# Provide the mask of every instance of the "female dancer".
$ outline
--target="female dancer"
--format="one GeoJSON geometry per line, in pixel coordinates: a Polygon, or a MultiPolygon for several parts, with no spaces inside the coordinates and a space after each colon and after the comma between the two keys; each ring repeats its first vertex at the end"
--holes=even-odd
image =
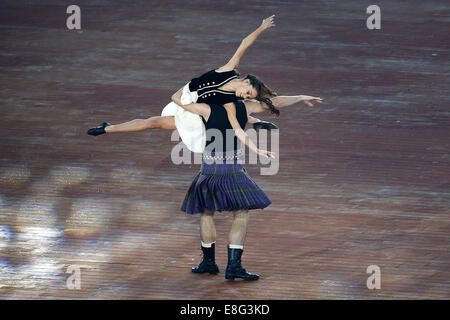
{"type": "MultiPolygon", "coordinates": [[[[251,98],[266,102],[272,109],[273,114],[277,112],[270,102],[270,98],[277,94],[268,88],[258,77],[249,74],[244,78],[238,78],[239,73],[235,70],[245,52],[263,31],[274,26],[274,14],[271,17],[264,19],[261,25],[241,42],[240,46],[227,64],[216,70],[212,70],[197,78],[192,79],[189,83],[175,93],[172,97],[173,102],[169,103],[163,110],[161,116],[145,119],[137,119],[117,125],[111,125],[105,121],[101,126],[89,129],[87,133],[96,136],[100,134],[118,132],[132,132],[158,128],[178,131],[183,141],[192,152],[203,152],[206,140],[205,127],[199,116],[183,109],[181,106],[192,103],[224,104],[242,99],[251,98]]],[[[276,125],[251,117],[250,123],[254,124],[255,129],[277,129],[276,125]]],[[[267,156],[272,156],[272,154],[257,148],[245,134],[239,136],[254,152],[267,156]]],[[[236,126],[236,119],[233,119],[232,124],[236,126]]],[[[236,117],[228,113],[227,117],[236,117]]]]}
{"type": "MultiPolygon", "coordinates": [[[[230,148],[225,131],[232,128],[231,124],[227,117],[226,108],[232,108],[239,125],[239,130],[243,130],[250,114],[268,110],[269,106],[264,103],[252,100],[239,101],[225,106],[212,106],[197,103],[183,106],[186,110],[201,116],[206,128],[220,130],[223,137],[223,153],[211,152],[209,147],[212,142],[207,142],[200,171],[193,180],[183,202],[181,210],[189,214],[201,213],[200,226],[201,247],[203,254],[203,261],[196,267],[192,268],[191,272],[217,274],[219,269],[215,261],[215,250],[216,232],[213,218],[214,212],[231,211],[234,217],[229,237],[228,254],[228,262],[224,278],[232,280],[239,278],[246,280],[258,280],[260,276],[248,272],[241,266],[241,260],[248,222],[248,210],[266,208],[271,202],[265,194],[249,176],[239,160],[244,153],[237,150],[236,137],[233,142],[234,146],[230,148]]],[[[272,107],[281,108],[300,102],[312,107],[314,102],[322,102],[322,98],[300,95],[298,96],[277,96],[272,99],[272,107]]]]}

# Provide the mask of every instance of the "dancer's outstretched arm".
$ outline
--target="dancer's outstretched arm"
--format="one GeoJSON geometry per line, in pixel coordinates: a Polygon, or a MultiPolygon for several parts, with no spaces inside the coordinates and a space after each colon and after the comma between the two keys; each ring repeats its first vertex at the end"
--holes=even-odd
{"type": "MultiPolygon", "coordinates": [[[[272,103],[276,108],[281,108],[293,105],[299,103],[303,103],[311,107],[312,107],[314,102],[321,103],[324,101],[320,97],[316,97],[304,95],[297,95],[295,96],[276,96],[271,98],[272,103]]],[[[245,100],[244,102],[246,106],[248,115],[255,113],[260,113],[269,110],[267,106],[262,102],[254,100],[245,100]]]]}
{"type": "Polygon", "coordinates": [[[278,96],[271,98],[271,100],[275,107],[280,108],[292,105],[298,103],[303,103],[307,105],[308,106],[313,107],[313,103],[318,102],[316,103],[321,103],[324,101],[319,97],[317,97],[305,95],[298,95],[294,96],[278,96]]]}
{"type": "Polygon", "coordinates": [[[219,72],[224,72],[234,70],[239,64],[240,60],[243,56],[246,50],[250,47],[263,31],[271,27],[275,26],[274,19],[275,15],[273,15],[263,20],[262,24],[258,28],[245,38],[242,40],[240,45],[235,53],[232,57],[228,62],[228,63],[216,70],[219,72]]]}

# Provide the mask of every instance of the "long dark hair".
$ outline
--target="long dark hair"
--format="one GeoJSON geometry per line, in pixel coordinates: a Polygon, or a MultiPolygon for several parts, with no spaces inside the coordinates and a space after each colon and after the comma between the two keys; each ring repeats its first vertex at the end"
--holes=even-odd
{"type": "Polygon", "coordinates": [[[277,96],[277,93],[272,90],[263,83],[257,76],[250,74],[249,74],[243,79],[249,79],[251,85],[256,89],[258,94],[256,98],[256,100],[257,100],[266,104],[271,112],[272,113],[278,116],[280,115],[280,110],[275,107],[269,97],[273,97],[277,96]]]}

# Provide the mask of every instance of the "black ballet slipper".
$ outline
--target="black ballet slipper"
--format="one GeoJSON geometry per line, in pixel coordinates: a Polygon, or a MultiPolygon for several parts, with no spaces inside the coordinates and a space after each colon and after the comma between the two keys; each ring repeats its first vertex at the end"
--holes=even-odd
{"type": "Polygon", "coordinates": [[[262,121],[261,121],[253,124],[253,128],[257,131],[261,129],[270,130],[280,129],[276,126],[276,125],[270,122],[262,121]]]}
{"type": "Polygon", "coordinates": [[[94,136],[99,136],[97,135],[106,134],[105,127],[112,125],[110,123],[104,122],[103,121],[102,125],[92,128],[87,131],[87,134],[94,136]]]}

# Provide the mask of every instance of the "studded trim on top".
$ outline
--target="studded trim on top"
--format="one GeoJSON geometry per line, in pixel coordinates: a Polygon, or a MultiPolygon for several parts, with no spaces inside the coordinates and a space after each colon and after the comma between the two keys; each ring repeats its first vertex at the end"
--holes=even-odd
{"type": "Polygon", "coordinates": [[[219,89],[218,88],[224,84],[238,77],[235,75],[230,77],[218,84],[216,84],[213,82],[211,82],[211,86],[209,82],[199,85],[199,89],[196,91],[200,94],[198,96],[199,98],[207,94],[211,94],[213,91],[218,92],[225,94],[236,94],[233,92],[229,92],[219,89]],[[203,91],[210,88],[212,89],[207,91],[203,92],[201,91],[203,91]]]}
{"type": "Polygon", "coordinates": [[[229,92],[222,90],[218,89],[214,89],[206,92],[198,96],[198,98],[202,98],[211,96],[211,95],[215,96],[217,94],[215,93],[219,93],[231,95],[235,95],[235,93],[233,92],[229,92]]]}
{"type": "Polygon", "coordinates": [[[237,78],[237,75],[234,75],[227,79],[216,85],[214,81],[210,83],[208,82],[205,84],[203,84],[199,85],[199,89],[197,90],[203,90],[207,88],[214,87],[219,87],[224,84],[235,78],[237,78]]]}

